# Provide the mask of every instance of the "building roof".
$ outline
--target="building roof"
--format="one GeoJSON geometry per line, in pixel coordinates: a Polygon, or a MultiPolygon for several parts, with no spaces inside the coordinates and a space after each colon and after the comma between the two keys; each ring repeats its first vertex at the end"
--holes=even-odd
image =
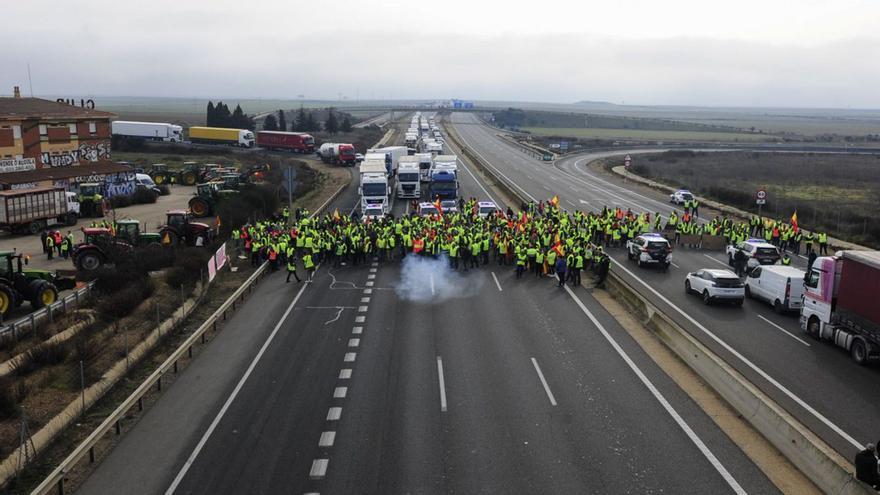
{"type": "Polygon", "coordinates": [[[40,168],[33,170],[6,173],[0,174],[0,185],[24,184],[43,181],[68,179],[85,176],[109,174],[121,172],[130,172],[134,170],[129,166],[116,163],[109,161],[100,161],[76,166],[60,167],[40,168]]]}
{"type": "Polygon", "coordinates": [[[25,97],[0,97],[0,121],[7,120],[36,119],[110,119],[118,117],[113,113],[99,110],[89,109],[39,98],[25,97]]]}

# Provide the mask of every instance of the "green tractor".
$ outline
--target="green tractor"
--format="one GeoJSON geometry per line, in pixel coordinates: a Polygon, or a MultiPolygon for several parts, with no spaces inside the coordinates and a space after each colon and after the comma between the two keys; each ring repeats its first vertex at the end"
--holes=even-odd
{"type": "Polygon", "coordinates": [[[117,239],[125,241],[132,245],[137,247],[150,246],[161,247],[160,236],[158,232],[149,232],[141,231],[140,222],[134,219],[122,219],[115,222],[115,234],[117,239]]]}
{"type": "Polygon", "coordinates": [[[86,218],[97,217],[99,218],[104,216],[104,201],[101,193],[102,185],[98,183],[81,183],[79,187],[80,216],[86,218]]]}
{"type": "Polygon", "coordinates": [[[194,218],[201,218],[209,216],[215,213],[217,203],[223,198],[238,194],[238,191],[229,189],[223,189],[227,185],[223,182],[210,182],[197,185],[194,197],[190,199],[188,206],[194,218]]]}
{"type": "Polygon", "coordinates": [[[47,270],[29,269],[25,270],[22,265],[28,263],[28,258],[13,251],[0,252],[0,316],[6,317],[12,309],[19,306],[25,301],[29,301],[34,310],[53,304],[58,300],[58,290],[71,289],[75,287],[75,281],[73,277],[62,277],[53,272],[47,270]]]}
{"type": "Polygon", "coordinates": [[[160,163],[158,164],[153,164],[148,173],[153,180],[157,185],[174,183],[175,173],[165,164],[160,163]]]}

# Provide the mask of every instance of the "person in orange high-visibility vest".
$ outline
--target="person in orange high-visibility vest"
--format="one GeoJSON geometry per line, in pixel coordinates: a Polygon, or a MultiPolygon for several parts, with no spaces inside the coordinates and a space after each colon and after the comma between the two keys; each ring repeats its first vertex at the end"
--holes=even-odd
{"type": "Polygon", "coordinates": [[[424,247],[424,241],[420,238],[415,238],[417,239],[413,239],[413,250],[414,254],[420,254],[422,251],[424,247]]]}

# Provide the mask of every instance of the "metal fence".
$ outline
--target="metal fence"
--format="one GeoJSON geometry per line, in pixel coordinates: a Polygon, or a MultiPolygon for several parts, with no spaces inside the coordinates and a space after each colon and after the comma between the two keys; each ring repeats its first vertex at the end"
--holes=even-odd
{"type": "Polygon", "coordinates": [[[94,288],[95,282],[93,281],[82,287],[75,290],[70,294],[50,305],[46,306],[10,323],[0,327],[0,339],[10,334],[16,339],[25,332],[32,332],[40,325],[53,322],[55,317],[60,314],[64,314],[69,310],[78,307],[81,301],[89,296],[94,288]]]}

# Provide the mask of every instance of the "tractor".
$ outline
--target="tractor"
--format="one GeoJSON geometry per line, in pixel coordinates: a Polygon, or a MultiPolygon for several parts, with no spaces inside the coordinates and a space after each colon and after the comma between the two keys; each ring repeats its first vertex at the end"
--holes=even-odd
{"type": "Polygon", "coordinates": [[[75,246],[72,253],[72,259],[75,266],[82,271],[89,271],[94,270],[115,259],[117,255],[131,252],[134,247],[150,247],[161,248],[161,238],[158,232],[150,233],[141,231],[139,221],[132,219],[117,220],[115,231],[108,228],[82,228],[84,235],[83,242],[75,246]]]}
{"type": "Polygon", "coordinates": [[[58,300],[58,290],[72,289],[75,285],[75,280],[71,277],[62,277],[52,272],[45,270],[23,270],[22,264],[28,264],[28,258],[14,252],[0,252],[0,316],[6,317],[12,309],[19,306],[25,301],[29,301],[34,310],[53,304],[58,300]]]}
{"type": "Polygon", "coordinates": [[[166,224],[159,228],[159,232],[162,245],[173,246],[177,246],[183,244],[191,246],[208,246],[216,233],[215,229],[204,223],[192,221],[192,216],[187,210],[170,210],[166,212],[167,218],[166,224]]]}
{"type": "Polygon", "coordinates": [[[150,169],[148,174],[157,185],[168,184],[175,181],[175,173],[169,169],[167,165],[159,163],[161,164],[153,164],[150,169]]]}
{"type": "Polygon", "coordinates": [[[104,216],[104,201],[101,193],[102,185],[98,183],[83,183],[79,185],[79,195],[78,199],[80,204],[80,216],[86,218],[97,217],[99,218],[104,216]]]}
{"type": "Polygon", "coordinates": [[[226,185],[222,182],[210,182],[197,185],[197,189],[194,197],[190,199],[188,205],[194,217],[199,218],[210,216],[215,212],[217,204],[222,198],[237,194],[238,191],[222,188],[226,185]]]}

